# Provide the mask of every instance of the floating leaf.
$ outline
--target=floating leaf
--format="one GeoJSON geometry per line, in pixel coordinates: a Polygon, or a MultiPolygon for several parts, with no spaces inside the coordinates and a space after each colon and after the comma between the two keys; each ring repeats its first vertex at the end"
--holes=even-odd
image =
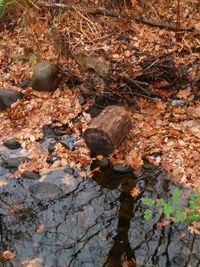
{"type": "Polygon", "coordinates": [[[6,251],[4,251],[2,255],[4,259],[10,260],[14,258],[15,256],[16,258],[16,253],[8,250],[6,251]]]}

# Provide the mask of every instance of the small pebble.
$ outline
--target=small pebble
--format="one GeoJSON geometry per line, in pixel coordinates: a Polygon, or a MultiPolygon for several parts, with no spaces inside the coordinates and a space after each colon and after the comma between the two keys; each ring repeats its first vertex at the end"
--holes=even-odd
{"type": "Polygon", "coordinates": [[[129,166],[125,166],[121,164],[117,164],[113,165],[113,170],[120,173],[127,173],[132,171],[132,168],[129,166]]]}
{"type": "Polygon", "coordinates": [[[47,125],[43,125],[42,130],[43,130],[44,136],[48,138],[49,137],[53,137],[54,135],[54,133],[52,129],[47,125]]]}
{"type": "Polygon", "coordinates": [[[13,158],[7,159],[2,162],[1,166],[7,169],[17,169],[20,164],[31,159],[27,158],[28,157],[19,157],[17,158],[13,158]]]}
{"type": "Polygon", "coordinates": [[[38,172],[30,171],[24,171],[21,175],[23,178],[32,180],[36,180],[40,179],[40,176],[38,172]]]}
{"type": "Polygon", "coordinates": [[[48,151],[51,153],[55,151],[56,142],[50,142],[48,146],[48,151]]]}
{"type": "Polygon", "coordinates": [[[104,167],[109,167],[110,166],[110,162],[108,158],[104,157],[101,159],[96,161],[99,167],[106,168],[104,167]]]}
{"type": "Polygon", "coordinates": [[[55,156],[57,155],[53,156],[53,155],[48,157],[47,156],[46,162],[50,164],[52,164],[56,161],[61,160],[61,157],[59,156],[55,156]]]}
{"type": "Polygon", "coordinates": [[[71,168],[68,167],[63,170],[63,171],[68,174],[73,175],[74,174],[74,170],[75,169],[71,168]]]}
{"type": "Polygon", "coordinates": [[[4,141],[4,146],[5,146],[10,149],[17,149],[21,147],[21,145],[17,140],[16,138],[11,138],[13,139],[10,139],[5,142],[4,141]]]}

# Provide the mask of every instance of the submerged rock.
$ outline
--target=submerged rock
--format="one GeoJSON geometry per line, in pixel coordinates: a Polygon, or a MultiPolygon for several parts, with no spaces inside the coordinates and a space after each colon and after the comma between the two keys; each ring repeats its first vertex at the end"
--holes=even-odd
{"type": "Polygon", "coordinates": [[[32,171],[25,171],[21,174],[22,178],[33,180],[36,180],[40,179],[40,176],[38,172],[32,171]]]}
{"type": "Polygon", "coordinates": [[[16,138],[11,138],[13,139],[10,139],[5,142],[4,141],[4,146],[5,146],[10,149],[17,149],[21,147],[21,145],[17,140],[16,138]]]}
{"type": "Polygon", "coordinates": [[[23,94],[19,92],[11,90],[4,90],[0,89],[0,111],[2,111],[8,108],[10,108],[12,103],[16,101],[23,96],[23,94]]]}
{"type": "Polygon", "coordinates": [[[132,171],[132,168],[129,166],[125,166],[121,164],[116,164],[114,165],[113,166],[113,170],[117,172],[123,173],[127,173],[132,171]]]}
{"type": "Polygon", "coordinates": [[[26,161],[31,160],[27,157],[20,157],[16,158],[12,158],[4,160],[3,161],[1,165],[3,167],[7,169],[17,169],[20,164],[26,161]]]}
{"type": "Polygon", "coordinates": [[[29,187],[29,190],[32,196],[33,197],[39,200],[53,200],[61,196],[62,194],[62,190],[57,186],[51,183],[45,182],[39,182],[41,183],[37,183],[29,187]]]}
{"type": "Polygon", "coordinates": [[[43,125],[42,128],[44,135],[46,138],[53,137],[54,137],[54,131],[47,125],[43,125]]]}
{"type": "Polygon", "coordinates": [[[68,134],[64,135],[63,136],[58,138],[58,140],[63,146],[71,151],[73,151],[75,149],[76,143],[78,139],[79,138],[75,135],[74,134],[70,135],[66,135],[68,134]]]}
{"type": "Polygon", "coordinates": [[[62,159],[60,156],[54,155],[50,155],[52,156],[47,157],[46,162],[50,164],[53,164],[54,162],[62,159]]]}
{"type": "Polygon", "coordinates": [[[106,157],[101,158],[103,159],[97,159],[96,162],[99,167],[104,168],[110,167],[110,162],[108,158],[106,157]]]}
{"type": "Polygon", "coordinates": [[[57,89],[58,85],[58,78],[59,70],[56,64],[50,62],[43,60],[45,61],[40,61],[35,67],[33,71],[33,73],[31,85],[33,89],[40,91],[53,91],[57,89]]]}
{"type": "Polygon", "coordinates": [[[49,143],[48,146],[48,151],[51,153],[55,151],[56,147],[54,146],[56,146],[56,142],[54,141],[53,141],[49,143]]]}
{"type": "Polygon", "coordinates": [[[63,170],[66,174],[73,175],[74,173],[74,169],[69,167],[67,167],[64,169],[63,170]]]}

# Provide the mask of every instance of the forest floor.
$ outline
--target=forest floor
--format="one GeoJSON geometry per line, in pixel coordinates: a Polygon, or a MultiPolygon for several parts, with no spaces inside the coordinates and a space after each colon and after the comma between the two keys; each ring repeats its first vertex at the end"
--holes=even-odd
{"type": "Polygon", "coordinates": [[[81,135],[91,121],[91,116],[86,112],[94,103],[101,108],[110,104],[119,104],[126,107],[132,120],[133,127],[127,138],[123,142],[110,156],[111,162],[129,165],[135,169],[142,167],[144,157],[157,166],[166,169],[173,182],[177,183],[186,184],[191,188],[200,188],[200,99],[200,39],[200,6],[198,0],[181,0],[181,11],[180,18],[182,30],[176,33],[177,9],[175,1],[140,1],[83,1],[71,0],[69,6],[65,5],[58,7],[54,4],[48,8],[43,1],[36,1],[35,7],[23,8],[6,16],[1,22],[0,43],[0,88],[23,91],[24,97],[12,105],[11,109],[0,113],[0,138],[2,143],[13,136],[18,139],[22,145],[21,156],[28,156],[32,160],[19,166],[18,174],[26,169],[44,172],[48,169],[54,169],[67,164],[75,166],[80,169],[91,162],[90,152],[81,138],[78,142],[76,150],[72,152],[57,143],[55,154],[61,156],[61,160],[51,164],[46,163],[48,152],[40,146],[39,142],[43,137],[42,125],[53,125],[57,127],[63,127],[63,133],[81,135]],[[20,88],[20,84],[26,79],[31,77],[34,63],[43,59],[51,61],[59,65],[61,70],[60,81],[60,86],[54,93],[34,91],[31,87],[24,90],[20,88]],[[82,104],[80,100],[81,94],[84,99],[82,104]],[[86,56],[84,61],[80,55],[86,56]]]}

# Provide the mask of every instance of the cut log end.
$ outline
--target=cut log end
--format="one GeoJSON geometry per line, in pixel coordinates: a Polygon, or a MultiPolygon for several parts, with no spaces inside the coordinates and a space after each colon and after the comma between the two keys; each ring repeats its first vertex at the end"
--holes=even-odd
{"type": "Polygon", "coordinates": [[[107,155],[111,153],[114,149],[114,147],[108,135],[101,130],[97,128],[90,128],[85,131],[83,136],[88,147],[97,154],[102,155],[106,154],[107,155]]]}
{"type": "Polygon", "coordinates": [[[129,118],[128,113],[124,108],[120,106],[113,105],[105,108],[92,122],[89,128],[85,130],[83,136],[85,141],[87,145],[91,150],[97,154],[107,155],[113,152],[113,151],[121,142],[127,135],[132,127],[130,118],[129,118]]]}

